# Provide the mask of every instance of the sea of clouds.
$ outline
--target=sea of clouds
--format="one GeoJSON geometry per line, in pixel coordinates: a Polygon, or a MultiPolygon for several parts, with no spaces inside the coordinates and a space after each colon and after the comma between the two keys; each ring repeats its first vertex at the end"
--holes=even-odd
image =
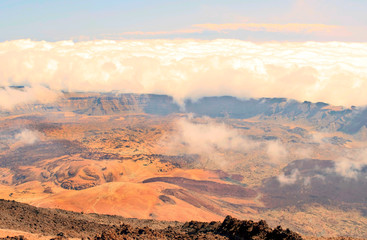
{"type": "Polygon", "coordinates": [[[284,97],[298,100],[321,101],[337,105],[366,105],[367,99],[365,92],[367,88],[367,43],[321,42],[296,42],[292,43],[282,42],[256,43],[245,41],[225,39],[211,41],[195,40],[129,40],[114,41],[100,40],[80,42],[67,41],[53,42],[25,40],[15,40],[0,43],[0,85],[1,107],[10,109],[14,106],[28,102],[48,101],[42,92],[50,96],[51,101],[57,99],[57,91],[111,91],[166,94],[172,96],[180,104],[187,98],[196,99],[203,96],[230,95],[241,98],[276,97],[284,97]],[[17,93],[6,87],[13,85],[23,85],[28,86],[20,101],[17,93]]]}

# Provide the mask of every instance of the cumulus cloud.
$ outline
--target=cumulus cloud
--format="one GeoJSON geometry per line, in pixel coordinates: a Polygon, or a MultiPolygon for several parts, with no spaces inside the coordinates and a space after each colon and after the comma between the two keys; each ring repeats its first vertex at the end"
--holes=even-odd
{"type": "Polygon", "coordinates": [[[25,104],[41,103],[44,104],[53,102],[60,97],[60,93],[39,85],[36,85],[32,87],[26,87],[22,89],[17,89],[6,87],[0,89],[0,110],[13,110],[17,106],[25,104]]]}
{"type": "Polygon", "coordinates": [[[367,44],[335,42],[321,43],[312,42],[300,43],[257,43],[235,40],[215,40],[211,41],[189,40],[162,40],[116,41],[99,40],[75,43],[71,41],[52,42],[23,40],[0,42],[0,86],[20,85],[24,84],[28,86],[43,85],[55,90],[80,91],[109,91],[116,90],[124,92],[169,94],[178,101],[182,103],[184,99],[215,95],[230,95],[242,98],[275,97],[285,97],[299,100],[322,101],[338,105],[367,105],[367,96],[364,91],[367,87],[367,44]]]}

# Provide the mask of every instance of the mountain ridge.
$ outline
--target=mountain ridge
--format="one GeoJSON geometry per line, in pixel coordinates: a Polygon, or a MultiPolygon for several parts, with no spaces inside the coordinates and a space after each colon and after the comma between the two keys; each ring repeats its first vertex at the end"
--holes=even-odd
{"type": "MultiPolygon", "coordinates": [[[[57,236],[52,239],[68,239],[68,237],[100,240],[139,239],[236,239],[277,239],[302,240],[303,238],[298,234],[288,229],[283,230],[279,225],[277,228],[270,228],[266,222],[262,220],[258,222],[248,221],[242,221],[228,216],[221,222],[202,222],[192,221],[184,223],[174,222],[168,222],[153,220],[148,220],[128,219],[116,216],[107,215],[78,213],[57,209],[38,208],[27,204],[6,200],[0,199],[0,228],[18,230],[45,235],[57,236]]],[[[19,236],[18,239],[26,239],[19,236]]]]}
{"type": "Polygon", "coordinates": [[[367,127],[367,108],[351,106],[350,108],[332,106],[322,102],[312,103],[308,101],[301,102],[294,100],[283,98],[258,98],[240,99],[230,96],[223,96],[203,97],[195,101],[189,99],[185,101],[182,107],[170,96],[166,95],[125,93],[124,94],[112,93],[64,93],[64,96],[56,102],[47,104],[36,104],[20,105],[16,107],[11,111],[0,111],[0,114],[7,115],[34,112],[62,112],[69,111],[78,114],[93,116],[98,116],[127,113],[144,113],[158,115],[167,115],[177,113],[192,113],[200,116],[219,117],[225,117],[237,119],[246,119],[255,117],[265,120],[270,119],[275,120],[279,118],[291,121],[304,121],[314,126],[318,126],[319,130],[323,130],[340,131],[349,134],[357,134],[362,128],[367,127]]]}

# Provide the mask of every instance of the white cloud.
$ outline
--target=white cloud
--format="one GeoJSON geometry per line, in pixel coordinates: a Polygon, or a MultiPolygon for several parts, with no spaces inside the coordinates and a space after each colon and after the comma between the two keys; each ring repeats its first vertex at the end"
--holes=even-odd
{"type": "Polygon", "coordinates": [[[367,97],[365,90],[367,86],[367,44],[335,42],[319,43],[314,42],[298,43],[255,43],[229,39],[211,41],[189,40],[152,40],[130,41],[110,41],[102,40],[75,43],[71,41],[53,42],[19,40],[0,43],[0,85],[4,86],[25,84],[31,86],[44,85],[56,90],[83,91],[107,91],[116,90],[124,92],[168,94],[180,102],[185,98],[195,98],[211,95],[231,95],[239,97],[285,97],[300,100],[323,101],[338,105],[367,105],[367,97]]]}
{"type": "Polygon", "coordinates": [[[288,152],[284,146],[280,141],[270,141],[267,145],[267,154],[269,158],[272,163],[280,163],[286,159],[288,155],[288,152]]]}
{"type": "Polygon", "coordinates": [[[10,110],[14,109],[14,107],[25,104],[41,103],[46,104],[44,103],[49,103],[54,101],[61,95],[57,92],[41,86],[37,85],[32,87],[26,87],[22,89],[17,89],[6,87],[0,90],[0,110],[10,110]]]}
{"type": "Polygon", "coordinates": [[[21,145],[30,145],[35,143],[39,141],[42,134],[41,133],[37,131],[33,131],[28,129],[23,129],[21,132],[15,135],[16,144],[21,145]]]}
{"type": "MultiPolygon", "coordinates": [[[[209,118],[193,119],[195,118],[181,118],[176,121],[175,130],[168,135],[163,137],[161,144],[167,149],[165,153],[174,154],[196,154],[201,156],[203,161],[207,161],[220,167],[225,167],[227,163],[231,163],[233,159],[238,157],[238,154],[249,154],[257,152],[262,156],[268,159],[270,164],[277,164],[285,160],[287,156],[287,151],[280,141],[264,141],[252,140],[238,130],[230,127],[230,126],[224,123],[219,123],[209,118]]],[[[242,160],[243,155],[240,155],[242,160]]]]}
{"type": "Polygon", "coordinates": [[[284,173],[283,173],[277,177],[277,179],[281,186],[290,185],[295,184],[298,178],[299,179],[300,174],[298,170],[299,169],[294,169],[291,173],[290,175],[284,175],[284,173]]]}
{"type": "Polygon", "coordinates": [[[227,125],[223,123],[218,123],[211,119],[207,118],[196,121],[192,119],[181,118],[176,121],[176,131],[167,136],[165,141],[163,143],[167,148],[169,153],[178,154],[197,154],[203,157],[206,161],[210,161],[218,166],[224,166],[227,162],[232,154],[236,152],[241,153],[251,150],[258,147],[260,143],[248,139],[245,135],[241,135],[236,129],[231,128],[227,125]]]}
{"type": "Polygon", "coordinates": [[[352,179],[357,179],[361,172],[362,168],[365,168],[367,165],[367,149],[362,149],[355,153],[354,153],[350,156],[342,157],[338,159],[337,160],[335,164],[335,169],[333,169],[336,173],[344,177],[352,179]]]}

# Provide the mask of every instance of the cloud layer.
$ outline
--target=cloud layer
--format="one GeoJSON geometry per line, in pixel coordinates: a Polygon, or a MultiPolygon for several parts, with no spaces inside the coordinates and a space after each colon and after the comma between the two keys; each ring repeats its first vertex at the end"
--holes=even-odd
{"type": "MultiPolygon", "coordinates": [[[[0,86],[18,85],[37,86],[43,85],[55,90],[80,91],[109,91],[116,90],[124,92],[168,94],[173,96],[180,103],[186,98],[194,98],[213,95],[231,95],[243,98],[256,97],[285,97],[299,100],[322,101],[337,105],[367,105],[367,97],[365,92],[367,86],[367,44],[335,42],[323,43],[310,42],[302,43],[255,43],[236,40],[216,40],[212,41],[186,40],[92,41],[75,43],[71,41],[51,42],[24,40],[0,42],[0,86]]],[[[1,101],[10,102],[6,99],[1,101]]]]}

